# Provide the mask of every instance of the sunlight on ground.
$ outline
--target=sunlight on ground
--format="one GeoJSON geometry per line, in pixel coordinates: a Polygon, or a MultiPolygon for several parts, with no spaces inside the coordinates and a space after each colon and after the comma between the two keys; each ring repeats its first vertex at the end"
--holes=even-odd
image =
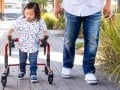
{"type": "MultiPolygon", "coordinates": [[[[8,59],[8,63],[11,64],[18,64],[18,58],[10,57],[8,59]]],[[[0,56],[0,60],[1,58],[0,63],[0,64],[4,64],[4,56],[0,56]]]]}
{"type": "MultiPolygon", "coordinates": [[[[52,52],[51,51],[50,60],[55,62],[62,63],[63,59],[63,54],[60,52],[52,52]]],[[[82,60],[83,56],[81,55],[75,55],[75,60],[74,64],[77,65],[82,65],[82,60]]],[[[8,56],[8,60],[9,64],[18,64],[19,62],[18,58],[13,56],[9,57],[8,56]]],[[[38,58],[43,59],[41,60],[46,60],[46,55],[45,57],[43,52],[39,52],[38,58]]],[[[0,64],[4,64],[4,56],[0,56],[0,60],[1,58],[0,63],[0,64]]],[[[12,52],[13,55],[17,55],[18,57],[18,52],[12,52]]],[[[96,65],[98,65],[97,63],[96,65]]]]}
{"type": "MultiPolygon", "coordinates": [[[[61,63],[63,59],[63,54],[60,52],[51,52],[50,59],[52,61],[56,62],[60,62],[61,63]]],[[[18,64],[19,62],[18,58],[16,57],[14,57],[14,55],[17,55],[18,57],[18,52],[12,52],[13,56],[9,56],[11,57],[8,57],[8,60],[9,64],[18,64]]],[[[80,65],[82,65],[82,57],[84,56],[76,55],[75,58],[75,64],[80,65]]],[[[46,60],[46,55],[45,57],[43,52],[39,52],[38,58],[45,60],[46,60]]],[[[4,56],[0,56],[0,60],[1,58],[0,63],[0,64],[4,64],[4,56]]]]}
{"type": "MultiPolygon", "coordinates": [[[[60,62],[64,61],[63,60],[63,54],[60,52],[51,52],[50,59],[51,57],[51,61],[60,62]]],[[[82,65],[82,60],[83,56],[77,55],[75,55],[75,64],[80,65],[82,65]]],[[[43,52],[39,52],[39,58],[45,59],[46,58],[43,54],[43,52]]]]}

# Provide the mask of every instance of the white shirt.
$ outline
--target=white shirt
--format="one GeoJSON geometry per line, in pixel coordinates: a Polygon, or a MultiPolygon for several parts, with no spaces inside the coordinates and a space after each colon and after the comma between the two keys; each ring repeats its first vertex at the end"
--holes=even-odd
{"type": "Polygon", "coordinates": [[[19,45],[20,51],[21,49],[24,53],[25,52],[33,53],[39,50],[39,45],[40,47],[39,42],[41,32],[39,31],[43,30],[47,30],[46,25],[44,21],[43,19],[42,21],[42,19],[38,21],[36,20],[37,21],[28,22],[25,18],[21,17],[17,19],[13,25],[12,28],[16,30],[18,34],[19,41],[19,45]]]}
{"type": "Polygon", "coordinates": [[[67,12],[73,15],[78,16],[88,16],[100,11],[101,11],[104,4],[104,0],[63,0],[62,5],[62,6],[66,12],[67,12]]]}

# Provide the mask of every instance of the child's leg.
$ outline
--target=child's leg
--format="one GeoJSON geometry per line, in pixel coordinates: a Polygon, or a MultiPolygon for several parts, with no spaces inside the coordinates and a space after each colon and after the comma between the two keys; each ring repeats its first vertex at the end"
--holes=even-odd
{"type": "Polygon", "coordinates": [[[26,52],[22,52],[19,48],[19,58],[20,68],[20,72],[26,72],[26,65],[27,57],[27,53],[26,52]]]}
{"type": "Polygon", "coordinates": [[[30,75],[36,75],[37,73],[36,74],[37,68],[37,61],[38,51],[34,53],[29,53],[29,57],[30,67],[30,75]]]}

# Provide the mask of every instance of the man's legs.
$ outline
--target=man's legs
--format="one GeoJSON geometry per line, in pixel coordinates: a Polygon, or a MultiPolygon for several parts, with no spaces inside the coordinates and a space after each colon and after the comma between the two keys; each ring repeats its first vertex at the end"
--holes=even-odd
{"type": "Polygon", "coordinates": [[[89,73],[90,73],[94,74],[95,72],[95,66],[94,66],[96,54],[98,45],[99,35],[100,22],[101,14],[99,11],[98,13],[96,13],[92,15],[84,17],[83,18],[83,24],[84,38],[84,51],[83,66],[83,70],[85,75],[89,73]]]}
{"type": "MultiPolygon", "coordinates": [[[[65,13],[65,23],[66,25],[64,35],[64,43],[63,58],[63,68],[64,68],[72,69],[74,61],[75,49],[75,42],[79,34],[80,27],[81,23],[80,17],[75,16],[67,13],[65,13]]],[[[64,69],[62,70],[62,74],[64,74],[64,69]]]]}

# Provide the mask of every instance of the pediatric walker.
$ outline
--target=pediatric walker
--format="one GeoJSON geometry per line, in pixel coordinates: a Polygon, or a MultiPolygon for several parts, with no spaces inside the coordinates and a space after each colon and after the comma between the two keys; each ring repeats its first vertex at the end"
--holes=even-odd
{"type": "MultiPolygon", "coordinates": [[[[9,56],[11,56],[12,47],[13,48],[15,48],[15,46],[14,42],[18,42],[20,40],[18,38],[12,39],[12,38],[10,35],[8,38],[8,42],[6,43],[4,48],[5,52],[4,59],[4,68],[5,66],[4,72],[3,72],[1,77],[1,81],[3,88],[3,90],[4,90],[5,85],[6,87],[7,82],[7,78],[9,74],[10,70],[10,67],[13,66],[17,66],[20,64],[8,64],[8,48],[9,50],[9,56]]],[[[43,63],[39,63],[36,65],[43,65],[44,66],[45,74],[48,75],[48,80],[49,84],[52,84],[53,82],[53,76],[54,78],[52,70],[50,68],[50,44],[47,42],[48,36],[45,36],[45,38],[39,41],[41,42],[40,47],[43,47],[44,49],[44,56],[46,53],[46,63],[45,64],[43,63]]],[[[27,65],[29,65],[28,63],[27,65]]]]}

